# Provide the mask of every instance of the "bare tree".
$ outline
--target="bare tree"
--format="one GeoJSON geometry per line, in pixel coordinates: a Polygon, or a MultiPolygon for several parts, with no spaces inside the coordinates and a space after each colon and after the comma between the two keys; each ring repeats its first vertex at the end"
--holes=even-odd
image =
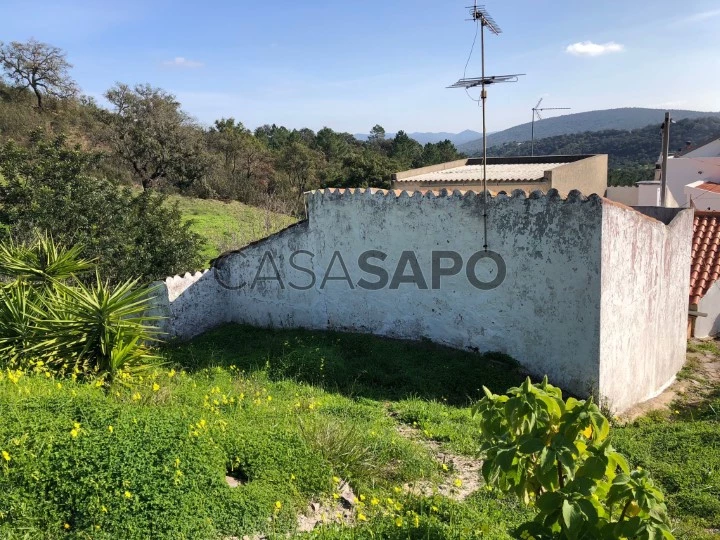
{"type": "Polygon", "coordinates": [[[78,91],[78,87],[69,75],[69,71],[72,66],[65,58],[66,54],[59,48],[32,39],[25,43],[14,41],[7,45],[0,41],[0,64],[6,76],[16,86],[23,89],[30,88],[36,96],[38,109],[42,109],[43,94],[56,97],[63,98],[74,96],[78,91]]]}

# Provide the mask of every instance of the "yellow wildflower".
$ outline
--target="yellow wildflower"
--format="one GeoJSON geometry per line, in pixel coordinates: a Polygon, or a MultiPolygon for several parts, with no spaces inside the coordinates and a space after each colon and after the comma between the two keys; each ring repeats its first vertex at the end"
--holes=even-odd
{"type": "Polygon", "coordinates": [[[460,478],[456,478],[453,482],[454,485],[459,488],[460,487],[462,486],[462,481],[460,478]]]}
{"type": "Polygon", "coordinates": [[[361,521],[367,521],[367,517],[362,513],[359,513],[357,517],[358,520],[361,521]]]}
{"type": "Polygon", "coordinates": [[[160,385],[156,382],[154,382],[152,386],[152,390],[155,392],[159,391],[160,387],[160,385]]]}
{"type": "Polygon", "coordinates": [[[114,431],[114,429],[112,425],[109,425],[108,427],[108,431],[112,434],[114,431]]]}
{"type": "Polygon", "coordinates": [[[334,483],[339,484],[341,480],[340,479],[339,477],[335,476],[333,476],[332,479],[334,483]]]}
{"type": "Polygon", "coordinates": [[[63,527],[67,530],[71,528],[71,526],[67,523],[65,523],[63,527]]]}
{"type": "Polygon", "coordinates": [[[401,517],[396,517],[395,521],[395,525],[398,527],[402,527],[403,523],[403,521],[401,517]]]}
{"type": "Polygon", "coordinates": [[[10,455],[7,451],[3,450],[2,452],[2,456],[5,461],[8,462],[11,460],[11,456],[10,455]]]}
{"type": "Polygon", "coordinates": [[[172,378],[174,377],[176,373],[174,369],[172,369],[168,372],[167,376],[170,378],[172,378]]]}
{"type": "Polygon", "coordinates": [[[276,510],[280,510],[282,507],[282,505],[281,501],[277,501],[276,500],[275,505],[276,510]]]}
{"type": "Polygon", "coordinates": [[[448,464],[443,463],[442,466],[443,471],[448,471],[449,469],[447,465],[448,464]]]}
{"type": "Polygon", "coordinates": [[[131,499],[132,497],[132,493],[126,490],[124,493],[124,497],[128,499],[131,499]]]}
{"type": "Polygon", "coordinates": [[[139,401],[141,398],[142,397],[140,393],[139,392],[136,392],[132,395],[132,399],[135,401],[139,401]]]}
{"type": "Polygon", "coordinates": [[[371,505],[378,505],[380,501],[375,497],[374,496],[371,500],[371,505]]]}

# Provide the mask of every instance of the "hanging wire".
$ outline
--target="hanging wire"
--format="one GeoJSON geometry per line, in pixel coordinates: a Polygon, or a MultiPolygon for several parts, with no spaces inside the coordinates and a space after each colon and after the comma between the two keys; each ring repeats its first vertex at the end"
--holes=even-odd
{"type": "MultiPolygon", "coordinates": [[[[466,79],[467,69],[473,53],[477,38],[480,25],[479,20],[476,20],[476,29],[470,51],[464,68],[463,75],[463,79],[466,79]]],[[[472,97],[466,87],[464,89],[469,99],[473,101],[478,103],[478,106],[480,106],[481,98],[476,99],[472,97]]]]}

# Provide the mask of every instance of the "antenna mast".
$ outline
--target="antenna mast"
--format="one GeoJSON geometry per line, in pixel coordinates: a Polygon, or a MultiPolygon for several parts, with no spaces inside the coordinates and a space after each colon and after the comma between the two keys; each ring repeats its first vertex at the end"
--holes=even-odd
{"type": "Polygon", "coordinates": [[[543,98],[541,97],[537,103],[532,109],[531,134],[531,156],[534,156],[534,122],[537,115],[538,120],[542,120],[542,116],[540,115],[540,111],[551,110],[570,110],[570,107],[552,107],[540,108],[543,98]]]}
{"type": "Polygon", "coordinates": [[[486,86],[497,83],[506,82],[516,82],[521,74],[490,76],[485,76],[485,65],[484,32],[486,28],[495,35],[499,35],[502,31],[483,5],[478,7],[476,0],[473,6],[468,6],[472,21],[480,25],[481,51],[481,78],[462,78],[448,88],[466,88],[481,87],[482,117],[483,149],[483,185],[484,207],[483,213],[484,233],[484,251],[488,250],[487,231],[487,172],[486,168],[487,154],[486,105],[487,94],[486,86]]]}

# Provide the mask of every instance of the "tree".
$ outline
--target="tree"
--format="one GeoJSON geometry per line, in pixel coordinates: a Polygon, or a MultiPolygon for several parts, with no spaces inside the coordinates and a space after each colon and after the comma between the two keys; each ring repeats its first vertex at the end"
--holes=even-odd
{"type": "Polygon", "coordinates": [[[324,163],[324,159],[321,153],[306,146],[300,142],[293,142],[287,146],[280,156],[278,163],[280,169],[286,173],[293,196],[300,198],[305,191],[317,186],[324,163]]]}
{"type": "Polygon", "coordinates": [[[373,151],[369,148],[365,148],[360,152],[346,158],[344,165],[344,174],[339,187],[364,187],[389,188],[391,174],[397,171],[398,167],[397,163],[383,155],[373,151]]]}
{"type": "Polygon", "coordinates": [[[209,129],[208,136],[208,144],[210,149],[220,155],[221,166],[216,166],[215,185],[219,192],[246,203],[255,204],[262,199],[262,192],[266,190],[269,181],[274,172],[270,151],[239,122],[235,122],[234,118],[224,119],[215,122],[214,126],[209,129]]]}
{"type": "Polygon", "coordinates": [[[24,149],[11,142],[0,147],[0,176],[5,178],[0,185],[0,227],[19,240],[31,240],[37,231],[47,232],[57,241],[66,245],[84,245],[83,255],[97,261],[103,276],[115,283],[137,277],[148,281],[200,267],[200,238],[189,230],[189,224],[184,221],[177,206],[166,205],[161,194],[149,190],[136,195],[128,188],[120,189],[112,182],[92,177],[97,170],[99,156],[85,152],[78,147],[69,147],[62,136],[50,140],[36,133],[29,149],[24,149]]]}
{"type": "Polygon", "coordinates": [[[114,114],[107,114],[102,117],[110,129],[110,140],[120,158],[130,165],[136,179],[145,190],[155,186],[161,181],[165,181],[181,189],[186,189],[204,176],[208,166],[208,162],[203,143],[202,132],[181,109],[174,96],[161,89],[146,85],[137,85],[133,89],[124,84],[117,84],[105,93],[105,97],[114,107],[114,114]]]}
{"type": "Polygon", "coordinates": [[[392,141],[392,145],[390,151],[390,157],[396,160],[401,167],[405,169],[410,169],[419,158],[423,152],[423,146],[415,140],[409,137],[404,131],[400,130],[396,135],[392,141]]]}
{"type": "Polygon", "coordinates": [[[67,62],[64,51],[56,47],[32,39],[25,43],[14,41],[7,45],[0,42],[0,64],[7,78],[16,86],[23,89],[31,89],[35,94],[38,109],[42,109],[43,103],[43,94],[56,97],[63,98],[74,96],[78,91],[77,86],[68,73],[72,65],[67,62]]]}
{"type": "Polygon", "coordinates": [[[427,143],[424,147],[421,155],[414,165],[420,167],[452,161],[460,159],[464,157],[463,153],[459,153],[453,143],[447,139],[436,143],[427,143]]]}
{"type": "Polygon", "coordinates": [[[370,133],[368,137],[368,141],[372,143],[378,143],[384,140],[386,135],[385,129],[381,125],[377,124],[370,130],[370,133]]]}

